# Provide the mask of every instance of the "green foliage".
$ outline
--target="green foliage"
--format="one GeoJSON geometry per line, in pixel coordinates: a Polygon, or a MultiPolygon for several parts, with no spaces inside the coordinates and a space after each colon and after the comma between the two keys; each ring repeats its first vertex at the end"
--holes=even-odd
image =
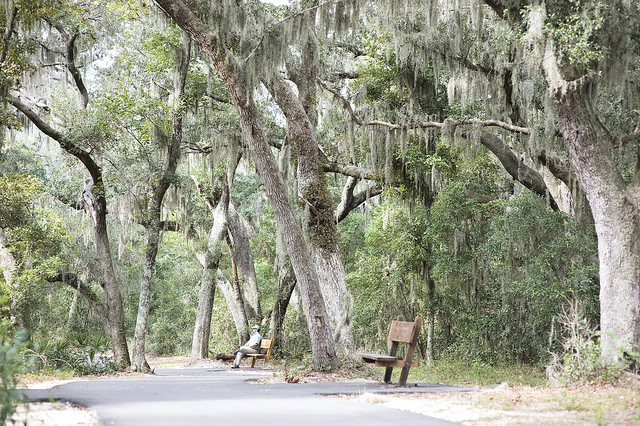
{"type": "Polygon", "coordinates": [[[14,174],[8,175],[0,176],[0,228],[6,228],[19,227],[27,223],[32,216],[33,207],[40,199],[43,189],[42,183],[33,176],[14,174]]]}
{"type": "Polygon", "coordinates": [[[561,1],[556,0],[547,3],[548,17],[547,32],[553,38],[557,51],[558,58],[561,64],[573,67],[580,73],[594,68],[596,64],[604,58],[607,53],[607,46],[601,44],[601,32],[606,21],[607,10],[610,6],[601,1],[583,0],[561,1]]]}
{"type": "Polygon", "coordinates": [[[17,405],[21,399],[20,395],[16,389],[18,382],[18,377],[25,372],[28,366],[24,358],[24,352],[28,345],[27,343],[26,330],[15,332],[10,329],[4,320],[0,324],[0,421],[3,425],[4,423],[11,420],[17,405]]]}
{"type": "Polygon", "coordinates": [[[495,360],[539,363],[546,360],[552,318],[556,315],[561,301],[568,297],[576,297],[586,301],[591,319],[597,315],[598,291],[594,266],[596,249],[594,236],[583,232],[570,217],[561,213],[548,211],[535,195],[525,194],[507,200],[481,205],[463,196],[459,186],[450,186],[440,195],[432,210],[430,232],[436,245],[433,272],[443,298],[440,308],[440,329],[447,330],[447,335],[441,337],[453,345],[448,348],[463,359],[495,360]]]}
{"type": "MultiPolygon", "coordinates": [[[[153,289],[149,319],[149,328],[147,336],[147,347],[150,352],[159,355],[165,355],[189,352],[192,339],[197,306],[199,283],[201,268],[188,246],[184,236],[176,233],[165,233],[159,251],[153,289]]],[[[133,322],[137,304],[137,291],[131,302],[131,322],[133,322]]]]}
{"type": "Polygon", "coordinates": [[[358,249],[357,260],[353,270],[347,275],[347,282],[354,299],[354,333],[357,340],[367,350],[386,350],[386,340],[389,321],[402,314],[407,318],[412,318],[423,310],[426,304],[426,285],[423,278],[425,263],[428,259],[428,247],[424,238],[426,220],[426,212],[417,206],[411,216],[403,209],[389,200],[372,214],[366,232],[364,246],[358,249]]]}
{"type": "Polygon", "coordinates": [[[115,371],[115,364],[112,356],[108,354],[110,342],[103,334],[93,334],[95,335],[66,333],[62,330],[52,331],[41,330],[33,339],[33,348],[26,353],[36,362],[36,366],[42,371],[51,372],[69,372],[75,375],[81,375],[100,374],[115,371]]]}

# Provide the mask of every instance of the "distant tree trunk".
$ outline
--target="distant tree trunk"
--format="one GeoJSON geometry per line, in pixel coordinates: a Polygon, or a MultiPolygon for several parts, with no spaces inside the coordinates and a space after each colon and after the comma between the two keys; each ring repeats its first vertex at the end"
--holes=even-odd
{"type": "Polygon", "coordinates": [[[8,286],[11,286],[13,282],[13,276],[17,268],[17,264],[15,258],[9,249],[8,242],[2,228],[0,228],[0,270],[2,270],[4,281],[8,286]]]}
{"type": "Polygon", "coordinates": [[[223,281],[218,279],[218,284],[225,295],[229,309],[230,309],[235,322],[240,342],[246,341],[248,337],[248,317],[246,312],[245,303],[239,281],[236,261],[230,239],[227,235],[227,243],[231,258],[232,268],[232,281],[228,282],[226,279],[223,281]]]}
{"type": "Polygon", "coordinates": [[[200,288],[198,300],[198,305],[191,349],[190,363],[192,364],[201,359],[207,358],[209,354],[209,343],[212,311],[215,294],[215,281],[220,257],[212,255],[211,251],[206,251],[200,256],[198,256],[203,268],[200,283],[200,288]]]}
{"type": "Polygon", "coordinates": [[[286,312],[293,292],[296,284],[295,274],[289,262],[287,266],[284,270],[278,270],[277,294],[271,314],[270,323],[271,335],[274,340],[275,338],[275,348],[282,344],[282,328],[286,312]]]}
{"type": "MultiPolygon", "coordinates": [[[[282,346],[283,338],[283,325],[285,317],[296,282],[295,274],[291,265],[281,233],[278,228],[276,234],[274,267],[276,272],[277,288],[276,296],[270,318],[270,325],[271,335],[274,340],[274,351],[279,351],[282,346]]],[[[289,145],[285,145],[280,151],[278,157],[278,167],[285,182],[289,182],[291,169],[291,150],[289,145]]]]}
{"type": "MultiPolygon", "coordinates": [[[[210,288],[216,280],[218,267],[222,254],[217,245],[225,238],[227,230],[228,209],[229,201],[229,190],[228,179],[225,175],[221,197],[214,208],[212,200],[207,198],[207,204],[213,215],[213,225],[210,231],[206,253],[199,259],[203,266],[203,276],[201,282],[201,288],[199,293],[198,308],[193,336],[190,363],[207,357],[209,351],[208,347],[211,323],[211,318],[214,289],[210,288]]],[[[228,175],[234,176],[230,171],[231,167],[229,165],[228,175]]],[[[232,168],[235,172],[235,162],[232,168]]]]}
{"type": "Polygon", "coordinates": [[[155,0],[169,16],[191,36],[215,67],[230,93],[232,101],[238,112],[246,141],[257,170],[263,182],[278,225],[281,230],[301,290],[307,323],[310,333],[313,357],[312,362],[314,370],[333,367],[337,360],[329,323],[316,273],[314,269],[309,251],[300,228],[292,205],[265,136],[260,119],[260,114],[252,97],[252,89],[247,87],[240,64],[235,60],[220,41],[215,32],[209,30],[205,24],[180,0],[155,0]]]}
{"type": "MultiPolygon", "coordinates": [[[[4,281],[9,289],[16,289],[18,284],[14,280],[15,273],[17,269],[17,263],[15,258],[9,248],[9,244],[2,228],[0,228],[0,270],[2,270],[4,281]]],[[[23,328],[25,327],[24,320],[20,307],[20,301],[15,296],[13,290],[10,294],[11,307],[16,316],[15,320],[18,327],[23,328]]]]}
{"type": "MultiPolygon", "coordinates": [[[[427,269],[426,278],[428,286],[428,301],[427,324],[427,349],[426,351],[427,365],[432,365],[434,360],[433,351],[433,344],[435,320],[435,283],[431,276],[431,272],[427,269]]],[[[428,264],[423,266],[428,269],[428,264]]]]}
{"type": "MultiPolygon", "coordinates": [[[[171,140],[167,147],[168,155],[167,166],[154,191],[146,216],[147,220],[145,224],[148,236],[140,288],[139,302],[132,354],[132,367],[134,371],[149,372],[150,368],[145,357],[145,346],[148,318],[150,309],[151,289],[152,281],[155,270],[158,247],[160,240],[161,212],[164,197],[174,178],[180,156],[180,152],[182,140],[182,116],[183,112],[178,110],[173,112],[173,120],[171,140]]],[[[183,32],[182,39],[182,51],[173,93],[174,101],[178,102],[183,96],[190,59],[190,38],[183,32]]],[[[163,133],[161,137],[167,137],[163,133]]]]}
{"type": "MultiPolygon", "coordinates": [[[[139,301],[132,353],[132,367],[133,371],[146,372],[150,371],[150,367],[145,356],[145,347],[148,318],[150,309],[151,293],[151,286],[154,273],[157,253],[160,237],[160,233],[157,221],[156,219],[153,224],[147,223],[147,242],[143,267],[140,289],[139,301]]],[[[160,213],[158,208],[156,215],[159,220],[160,213]]]]}
{"type": "Polygon", "coordinates": [[[245,226],[242,222],[242,218],[231,203],[229,209],[228,229],[233,241],[233,254],[237,270],[238,278],[242,292],[243,304],[248,322],[260,322],[262,314],[258,296],[258,287],[254,263],[249,240],[245,226]]]}

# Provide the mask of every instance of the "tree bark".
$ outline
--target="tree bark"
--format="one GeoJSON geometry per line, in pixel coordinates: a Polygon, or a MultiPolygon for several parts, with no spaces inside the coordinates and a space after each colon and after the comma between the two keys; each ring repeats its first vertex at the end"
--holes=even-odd
{"type": "Polygon", "coordinates": [[[2,228],[0,228],[0,269],[2,270],[4,281],[7,285],[11,287],[13,282],[13,277],[16,270],[17,266],[16,260],[9,248],[8,242],[2,228]]]}
{"type": "Polygon", "coordinates": [[[231,242],[227,232],[226,240],[231,259],[232,278],[231,282],[218,280],[218,283],[224,294],[235,322],[240,346],[244,342],[248,340],[249,335],[247,331],[249,326],[248,321],[248,317],[246,313],[245,303],[239,281],[237,266],[231,242]]]}
{"type": "MultiPolygon", "coordinates": [[[[323,176],[318,165],[318,147],[313,126],[302,103],[283,79],[275,74],[271,79],[263,81],[288,120],[288,136],[295,146],[298,156],[298,192],[305,209],[305,231],[310,245],[316,271],[333,334],[334,340],[342,353],[349,354],[354,350],[353,336],[351,328],[351,311],[352,299],[346,286],[344,267],[338,243],[339,239],[334,214],[334,207],[323,176]]],[[[305,98],[313,98],[310,94],[305,98]]]]}
{"type": "Polygon", "coordinates": [[[270,324],[271,336],[275,341],[276,349],[282,342],[282,330],[285,316],[291,297],[296,285],[295,272],[288,261],[286,267],[278,270],[278,284],[276,297],[270,319],[270,324]]]}
{"type": "MultiPolygon", "coordinates": [[[[145,356],[146,335],[150,306],[152,281],[155,270],[157,253],[160,240],[162,206],[165,194],[174,179],[175,174],[180,157],[180,152],[182,140],[182,111],[176,109],[173,113],[171,141],[167,148],[167,164],[165,170],[156,187],[147,210],[145,226],[148,234],[140,290],[139,302],[132,354],[132,367],[134,371],[147,372],[151,370],[145,356]]],[[[190,38],[183,32],[182,39],[182,47],[180,61],[175,81],[173,96],[175,102],[179,102],[184,93],[190,58],[190,38]]]]}
{"type": "Polygon", "coordinates": [[[306,317],[311,337],[313,369],[331,368],[335,365],[336,357],[331,331],[318,282],[311,260],[310,254],[299,226],[287,191],[265,137],[258,110],[253,100],[250,89],[242,78],[243,73],[231,55],[220,42],[217,37],[182,1],[170,0],[155,0],[184,31],[190,34],[215,67],[230,93],[232,101],[238,112],[244,135],[257,170],[262,179],[278,225],[282,231],[285,243],[301,290],[306,317]]]}
{"type": "Polygon", "coordinates": [[[431,272],[427,261],[423,266],[426,271],[426,278],[428,289],[428,299],[427,322],[427,349],[426,351],[427,365],[432,365],[434,360],[433,351],[433,344],[435,321],[435,283],[431,276],[431,272]]]}
{"type": "Polygon", "coordinates": [[[216,279],[217,270],[222,254],[217,244],[224,239],[227,231],[227,225],[229,198],[230,189],[228,183],[229,175],[233,176],[231,170],[235,170],[236,164],[234,159],[233,165],[229,164],[223,185],[221,197],[217,205],[213,207],[210,200],[206,200],[213,215],[213,225],[210,231],[206,252],[198,258],[203,266],[203,276],[201,280],[201,288],[199,293],[198,308],[194,330],[190,360],[193,363],[208,356],[209,348],[208,349],[211,323],[211,318],[214,290],[211,286],[216,279]]]}
{"type": "Polygon", "coordinates": [[[207,358],[209,354],[209,340],[210,336],[212,311],[215,294],[215,285],[216,275],[220,258],[214,255],[209,251],[205,251],[202,255],[198,257],[203,267],[198,300],[198,305],[192,343],[190,359],[190,365],[200,360],[207,358]]]}
{"type": "Polygon", "coordinates": [[[262,315],[258,295],[258,287],[254,263],[249,240],[245,226],[239,213],[235,209],[231,203],[229,207],[228,229],[233,241],[233,254],[237,268],[238,278],[242,292],[243,303],[247,321],[259,323],[262,315]]]}
{"type": "MultiPolygon", "coordinates": [[[[589,80],[558,83],[558,78],[551,78],[558,69],[547,59],[545,63],[545,75],[559,119],[560,126],[573,168],[585,193],[591,208],[598,240],[600,284],[600,299],[601,357],[606,365],[619,365],[624,363],[624,353],[637,352],[640,347],[640,183],[638,176],[629,184],[625,183],[598,137],[591,112],[590,97],[588,91],[589,80]]],[[[548,57],[553,57],[553,52],[547,52],[548,57]]]]}

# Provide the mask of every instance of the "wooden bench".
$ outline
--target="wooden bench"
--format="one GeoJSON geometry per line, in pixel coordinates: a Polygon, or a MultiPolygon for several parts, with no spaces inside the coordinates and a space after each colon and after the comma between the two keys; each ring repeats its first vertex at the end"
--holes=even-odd
{"type": "Polygon", "coordinates": [[[268,362],[271,356],[273,344],[273,339],[264,339],[264,337],[261,341],[260,347],[257,354],[246,354],[245,357],[251,357],[251,367],[254,368],[255,366],[256,359],[264,359],[265,366],[267,361],[268,362]],[[263,352],[264,349],[267,352],[263,352]]]}
{"type": "Polygon", "coordinates": [[[389,355],[381,354],[360,354],[363,361],[367,363],[372,363],[376,366],[386,368],[384,379],[384,383],[390,383],[392,372],[394,367],[401,367],[402,369],[398,384],[400,386],[406,386],[408,376],[410,368],[419,366],[418,361],[413,360],[413,356],[417,343],[418,336],[421,328],[422,318],[418,315],[413,322],[405,321],[401,314],[397,320],[392,321],[389,330],[388,339],[391,343],[389,355]],[[400,343],[406,343],[406,352],[404,360],[397,357],[396,354],[400,343]]]}

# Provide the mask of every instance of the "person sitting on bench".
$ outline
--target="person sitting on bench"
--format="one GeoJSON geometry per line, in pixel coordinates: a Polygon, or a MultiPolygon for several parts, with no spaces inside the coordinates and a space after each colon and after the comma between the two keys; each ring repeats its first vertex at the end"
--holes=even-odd
{"type": "Polygon", "coordinates": [[[259,349],[262,338],[259,332],[260,327],[257,325],[252,326],[252,334],[249,340],[241,347],[236,351],[234,353],[236,356],[234,363],[232,367],[233,369],[239,368],[240,363],[245,354],[257,354],[259,349]]]}

